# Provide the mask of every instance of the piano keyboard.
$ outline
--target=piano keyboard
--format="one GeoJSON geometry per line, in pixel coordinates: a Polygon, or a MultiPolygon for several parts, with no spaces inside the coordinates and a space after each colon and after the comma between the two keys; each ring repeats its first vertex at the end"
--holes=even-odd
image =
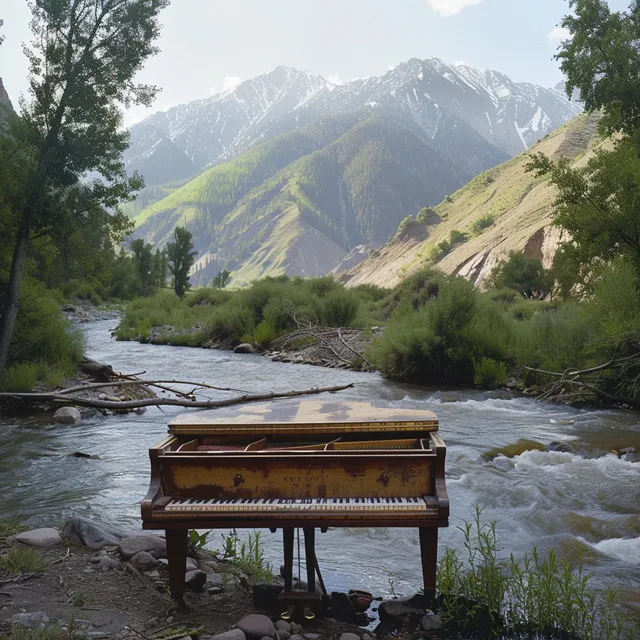
{"type": "Polygon", "coordinates": [[[171,499],[164,508],[165,511],[196,512],[250,512],[271,513],[275,512],[288,513],[293,511],[300,512],[357,512],[361,513],[389,511],[408,512],[425,512],[430,507],[438,507],[436,502],[432,497],[420,498],[345,498],[281,499],[171,499]]]}

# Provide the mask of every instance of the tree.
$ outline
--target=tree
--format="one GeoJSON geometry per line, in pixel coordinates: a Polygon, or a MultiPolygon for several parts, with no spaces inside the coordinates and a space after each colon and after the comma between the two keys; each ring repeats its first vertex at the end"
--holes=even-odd
{"type": "Polygon", "coordinates": [[[167,245],[168,268],[173,276],[174,282],[174,289],[179,298],[182,299],[186,291],[190,289],[189,276],[189,272],[195,260],[197,253],[193,251],[194,247],[191,232],[182,227],[176,227],[174,233],[175,240],[167,245]]]}
{"type": "Polygon", "coordinates": [[[27,182],[24,206],[16,212],[17,228],[13,242],[13,255],[0,336],[0,372],[5,366],[17,314],[22,283],[30,242],[34,237],[48,235],[73,220],[81,220],[88,215],[100,215],[110,220],[108,213],[142,186],[141,178],[127,176],[121,155],[128,145],[129,134],[122,126],[122,105],[151,104],[157,88],[133,82],[146,59],[157,51],[153,43],[159,33],[158,14],[169,0],[30,0],[34,41],[24,49],[29,63],[29,98],[21,103],[21,117],[13,133],[16,143],[28,148],[32,163],[27,182]],[[80,180],[90,174],[100,176],[83,184],[80,180]]]}
{"type": "Polygon", "coordinates": [[[167,263],[167,257],[165,252],[158,249],[156,249],[153,260],[152,276],[153,284],[155,290],[165,287],[166,283],[168,266],[167,263]]]}
{"type": "Polygon", "coordinates": [[[140,284],[140,291],[141,295],[146,296],[150,294],[153,288],[153,261],[152,246],[141,239],[137,239],[132,242],[130,247],[132,252],[140,284]]]}
{"type": "Polygon", "coordinates": [[[520,252],[511,251],[507,260],[499,263],[492,271],[490,281],[498,288],[508,288],[517,291],[527,298],[544,299],[550,294],[553,286],[553,277],[550,272],[544,269],[540,260],[520,252]]]}
{"type": "Polygon", "coordinates": [[[229,281],[230,280],[231,272],[226,269],[224,269],[218,273],[213,280],[213,286],[220,289],[225,288],[229,281]]]}

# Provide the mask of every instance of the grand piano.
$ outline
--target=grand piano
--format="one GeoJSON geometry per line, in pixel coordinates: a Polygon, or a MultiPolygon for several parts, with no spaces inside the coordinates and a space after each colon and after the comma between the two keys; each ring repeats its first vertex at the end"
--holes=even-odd
{"type": "Polygon", "coordinates": [[[315,589],[315,529],[331,527],[418,527],[424,587],[427,597],[435,592],[438,528],[448,526],[449,510],[444,474],[446,448],[438,433],[438,421],[434,412],[376,407],[369,403],[295,399],[253,404],[188,414],[174,419],[169,426],[169,436],[150,449],[151,475],[150,489],[140,505],[144,529],[165,529],[171,595],[183,605],[188,529],[283,528],[284,554],[284,588],[281,600],[286,604],[304,601],[305,605],[313,604],[315,589]],[[292,581],[294,529],[304,529],[308,593],[294,592],[292,581]]]}

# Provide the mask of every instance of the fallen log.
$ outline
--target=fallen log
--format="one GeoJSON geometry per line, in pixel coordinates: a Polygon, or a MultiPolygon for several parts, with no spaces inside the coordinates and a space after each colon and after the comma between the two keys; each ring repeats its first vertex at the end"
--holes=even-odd
{"type": "MultiPolygon", "coordinates": [[[[143,398],[134,400],[120,401],[87,398],[59,392],[41,393],[30,392],[26,393],[6,392],[0,393],[0,399],[12,399],[30,402],[48,401],[53,403],[119,411],[124,411],[151,406],[178,406],[188,408],[211,408],[224,407],[237,404],[282,398],[339,391],[353,387],[353,383],[349,384],[285,392],[273,392],[262,394],[248,394],[220,400],[190,400],[179,398],[143,398]]],[[[141,385],[145,384],[145,380],[140,380],[141,385]]]]}

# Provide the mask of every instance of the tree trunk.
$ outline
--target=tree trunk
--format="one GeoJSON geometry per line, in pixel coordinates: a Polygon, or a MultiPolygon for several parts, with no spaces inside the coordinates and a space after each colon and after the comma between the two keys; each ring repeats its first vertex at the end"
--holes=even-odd
{"type": "Polygon", "coordinates": [[[0,333],[0,373],[4,370],[8,358],[10,345],[16,321],[20,297],[25,264],[27,256],[30,232],[30,216],[25,212],[16,239],[12,261],[9,285],[0,333]]]}

